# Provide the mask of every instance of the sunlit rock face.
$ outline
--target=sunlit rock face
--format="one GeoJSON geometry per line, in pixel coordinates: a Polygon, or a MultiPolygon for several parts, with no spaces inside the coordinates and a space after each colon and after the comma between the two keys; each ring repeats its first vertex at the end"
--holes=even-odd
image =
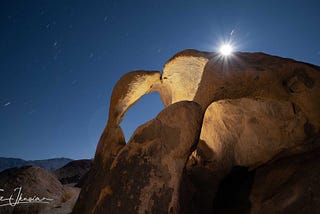
{"type": "Polygon", "coordinates": [[[140,70],[134,71],[128,73],[121,77],[121,78],[115,85],[112,93],[109,111],[108,126],[112,126],[120,124],[126,111],[136,102],[144,95],[154,91],[154,87],[160,83],[160,72],[156,71],[147,71],[140,70]]]}
{"type": "Polygon", "coordinates": [[[200,83],[203,75],[204,68],[209,59],[207,58],[211,55],[208,53],[204,53],[193,50],[187,50],[177,54],[170,60],[165,64],[161,78],[161,85],[156,88],[160,93],[162,99],[165,106],[167,106],[173,103],[184,100],[194,100],[200,83]]]}
{"type": "Polygon", "coordinates": [[[200,139],[201,144],[207,144],[207,149],[198,147],[199,149],[198,153],[201,153],[203,158],[207,161],[222,161],[226,162],[226,157],[228,157],[229,166],[239,165],[253,167],[269,160],[283,149],[293,147],[299,145],[308,138],[308,134],[305,130],[305,125],[308,121],[302,111],[296,112],[290,102],[283,101],[242,98],[241,99],[223,100],[212,103],[205,112],[200,139]]]}
{"type": "Polygon", "coordinates": [[[98,144],[93,165],[87,177],[73,213],[124,213],[128,212],[137,213],[213,213],[213,199],[221,181],[234,166],[243,166],[251,169],[261,166],[275,157],[297,147],[309,146],[309,141],[319,134],[320,120],[320,67],[261,53],[234,53],[229,57],[222,57],[218,54],[186,49],[172,57],[164,66],[163,73],[152,71],[134,71],[123,76],[115,86],[111,98],[108,122],[98,144]],[[120,124],[127,110],[144,95],[155,91],[159,92],[166,109],[154,119],[138,128],[126,145],[120,124]],[[201,133],[198,125],[202,118],[201,133]]]}
{"type": "Polygon", "coordinates": [[[224,58],[215,53],[200,52],[195,50],[187,50],[177,54],[165,64],[162,76],[163,85],[166,91],[160,94],[165,105],[184,100],[193,100],[200,104],[205,110],[212,102],[225,99],[233,99],[245,97],[258,98],[265,98],[289,101],[296,105],[307,115],[309,122],[319,130],[320,122],[320,112],[319,108],[320,104],[320,85],[319,81],[320,77],[319,67],[295,61],[290,59],[286,59],[261,53],[246,53],[236,52],[229,58],[224,58]]]}
{"type": "Polygon", "coordinates": [[[200,140],[206,142],[211,150],[216,152],[216,156],[218,160],[222,160],[224,156],[231,157],[232,165],[239,165],[252,167],[264,163],[269,160],[283,149],[293,147],[298,145],[307,139],[307,133],[303,130],[307,120],[301,111],[296,113],[291,103],[285,101],[267,100],[242,98],[233,100],[224,100],[212,103],[208,108],[205,115],[205,122],[203,125],[200,140]],[[233,148],[231,153],[229,148],[233,148]]]}

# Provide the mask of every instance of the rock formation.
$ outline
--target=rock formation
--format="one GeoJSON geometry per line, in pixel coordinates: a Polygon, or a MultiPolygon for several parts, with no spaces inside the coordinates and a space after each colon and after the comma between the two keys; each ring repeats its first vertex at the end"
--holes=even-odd
{"type": "Polygon", "coordinates": [[[214,213],[226,213],[230,214],[243,213],[251,213],[255,214],[272,213],[296,214],[305,213],[319,213],[318,209],[320,193],[319,189],[320,185],[319,172],[320,168],[318,167],[320,151],[319,145],[320,141],[319,136],[308,142],[309,146],[305,147],[296,148],[283,154],[253,170],[249,170],[244,167],[234,167],[231,171],[222,181],[213,203],[215,206],[214,213]]]}
{"type": "Polygon", "coordinates": [[[311,124],[319,130],[320,120],[320,115],[319,108],[320,104],[319,93],[320,88],[319,77],[320,79],[319,67],[291,60],[260,53],[235,53],[232,59],[226,59],[215,53],[200,52],[193,50],[186,50],[177,54],[165,64],[162,76],[162,84],[165,89],[159,92],[166,106],[175,102],[183,100],[193,100],[201,105],[205,110],[212,102],[225,99],[233,99],[245,97],[256,98],[266,98],[289,101],[295,104],[306,114],[311,124]]]}
{"type": "Polygon", "coordinates": [[[160,72],[156,71],[147,71],[140,70],[136,71],[130,72],[121,77],[121,78],[114,87],[111,98],[109,113],[108,123],[107,125],[112,127],[120,124],[126,111],[140,99],[144,95],[150,93],[154,91],[153,87],[154,87],[160,83],[160,72]]]}
{"type": "Polygon", "coordinates": [[[305,116],[300,112],[294,112],[291,103],[284,101],[241,98],[214,102],[208,107],[205,113],[200,137],[200,141],[197,148],[193,153],[188,162],[187,169],[194,184],[197,190],[195,194],[197,199],[192,202],[204,209],[203,212],[212,209],[212,200],[218,184],[225,174],[229,172],[233,166],[244,166],[253,168],[266,162],[282,151],[303,144],[308,137],[304,130],[307,121],[305,116]],[[209,199],[206,206],[202,203],[209,199]],[[201,202],[201,206],[196,204],[201,202]]]}
{"type": "MultiPolygon", "coordinates": [[[[320,147],[316,148],[316,149],[287,157],[283,157],[255,170],[255,174],[254,181],[251,188],[250,200],[251,204],[251,213],[257,214],[272,213],[282,213],[286,214],[299,213],[320,213],[319,209],[320,193],[320,169],[319,165],[320,157],[320,147]]],[[[318,139],[316,143],[320,143],[320,139],[318,139]]]]}
{"type": "Polygon", "coordinates": [[[119,213],[210,213],[214,210],[213,199],[221,181],[233,167],[238,165],[252,169],[260,166],[277,156],[295,148],[307,146],[309,141],[319,134],[320,126],[320,68],[309,64],[260,53],[235,53],[229,59],[216,53],[201,52],[194,50],[185,50],[175,55],[165,65],[161,76],[159,72],[137,71],[131,72],[122,77],[115,86],[111,98],[108,122],[98,144],[93,165],[84,184],[78,201],[74,209],[74,213],[102,213],[106,212],[119,213]],[[126,145],[120,125],[120,123],[127,110],[145,94],[158,91],[166,108],[154,119],[138,128],[126,145]],[[203,124],[198,125],[203,116],[203,124]],[[201,127],[201,133],[197,130],[201,127]]]}
{"type": "Polygon", "coordinates": [[[62,185],[58,179],[51,173],[39,167],[33,166],[24,166],[19,168],[17,167],[4,170],[0,174],[0,214],[22,214],[20,213],[28,214],[65,214],[71,212],[80,192],[80,188],[64,185],[62,185]],[[40,201],[47,203],[34,203],[40,201]]]}
{"type": "Polygon", "coordinates": [[[69,162],[69,163],[62,167],[54,171],[53,173],[58,179],[62,184],[77,184],[82,178],[90,169],[92,166],[92,160],[88,159],[83,159],[81,160],[77,160],[69,162]]]}
{"type": "MultiPolygon", "coordinates": [[[[61,201],[65,193],[65,191],[61,183],[50,173],[41,168],[32,166],[23,166],[25,167],[7,169],[0,173],[0,187],[3,191],[0,192],[1,197],[8,198],[13,194],[13,198],[17,198],[19,191],[14,189],[21,187],[21,193],[23,198],[28,197],[26,198],[37,196],[41,199],[44,197],[51,200],[46,200],[47,204],[38,204],[34,203],[26,204],[22,204],[15,206],[6,206],[0,207],[0,213],[31,213],[36,213],[43,212],[53,207],[58,205],[61,201]]],[[[7,201],[1,200],[1,204],[9,203],[7,201]]]]}
{"type": "Polygon", "coordinates": [[[115,86],[112,93],[110,104],[108,121],[104,131],[99,142],[95,157],[96,159],[101,158],[105,166],[108,163],[110,158],[113,159],[117,154],[120,149],[125,145],[125,141],[123,133],[121,128],[119,125],[121,122],[126,111],[144,95],[153,91],[155,86],[160,83],[160,73],[156,71],[145,71],[139,70],[137,71],[129,72],[120,79],[115,86]]]}
{"type": "Polygon", "coordinates": [[[92,168],[91,168],[85,181],[81,182],[83,187],[78,201],[86,200],[86,203],[78,203],[75,208],[75,212],[81,213],[86,212],[90,213],[94,209],[95,205],[99,199],[100,192],[105,184],[106,176],[108,175],[111,164],[119,152],[126,144],[122,129],[119,125],[126,111],[146,93],[150,93],[155,85],[159,84],[160,80],[160,73],[155,71],[138,71],[130,72],[122,77],[115,86],[112,93],[109,111],[109,116],[107,124],[100,138],[97,148],[92,168]]]}
{"type": "Polygon", "coordinates": [[[136,130],[128,144],[121,150],[112,164],[105,183],[100,194],[99,199],[93,210],[93,213],[127,213],[129,209],[131,212],[142,213],[148,212],[157,213],[177,212],[179,209],[179,188],[184,167],[188,158],[197,142],[201,127],[202,121],[202,116],[201,107],[197,104],[193,102],[180,102],[170,106],[160,113],[156,118],[141,126],[136,130]]]}

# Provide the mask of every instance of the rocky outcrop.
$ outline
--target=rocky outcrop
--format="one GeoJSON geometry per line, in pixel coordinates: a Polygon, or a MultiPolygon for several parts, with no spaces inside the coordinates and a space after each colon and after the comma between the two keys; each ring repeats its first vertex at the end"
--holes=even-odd
{"type": "MultiPolygon", "coordinates": [[[[250,199],[251,205],[251,213],[255,214],[274,213],[292,214],[309,213],[320,213],[319,207],[320,195],[320,169],[319,165],[320,157],[320,148],[319,148],[306,152],[279,159],[257,169],[255,172],[254,180],[251,189],[250,199]]],[[[315,143],[320,144],[320,138],[315,143]]]]}
{"type": "Polygon", "coordinates": [[[100,159],[103,161],[103,165],[105,165],[110,157],[115,157],[118,152],[125,144],[125,142],[122,130],[119,125],[121,122],[126,111],[144,95],[153,91],[155,86],[160,83],[160,73],[156,71],[145,71],[139,70],[137,71],[129,72],[120,79],[116,84],[113,90],[110,103],[108,122],[98,144],[95,159],[100,159]]]}
{"type": "Polygon", "coordinates": [[[229,59],[223,58],[217,54],[188,50],[177,54],[165,65],[162,77],[163,85],[167,90],[159,90],[165,105],[181,100],[193,100],[201,105],[206,110],[201,135],[198,146],[190,158],[187,167],[187,174],[194,186],[190,190],[189,194],[193,195],[189,204],[193,204],[189,210],[194,206],[198,213],[211,213],[212,207],[212,199],[221,180],[235,165],[254,167],[265,163],[283,150],[299,145],[319,132],[320,114],[319,108],[320,104],[320,87],[319,83],[320,77],[319,67],[282,58],[259,53],[235,53],[234,58],[229,59]],[[177,82],[183,83],[179,88],[177,82]],[[200,66],[200,61],[206,63],[200,66]],[[184,88],[189,93],[184,93],[184,88]]]}
{"type": "Polygon", "coordinates": [[[133,71],[126,74],[118,81],[114,87],[111,97],[111,99],[109,111],[108,126],[114,126],[120,124],[126,111],[137,101],[144,95],[153,92],[153,88],[160,83],[160,72],[156,71],[147,71],[140,70],[136,71],[133,71]]]}
{"type": "Polygon", "coordinates": [[[88,159],[82,159],[84,160],[80,160],[72,161],[67,164],[61,168],[54,171],[53,173],[58,179],[62,184],[77,184],[85,174],[89,171],[92,166],[92,160],[88,159]]]}
{"type": "MultiPolygon", "coordinates": [[[[121,150],[112,164],[107,175],[97,201],[92,210],[93,213],[126,213],[129,211],[133,213],[165,213],[170,212],[177,213],[179,210],[179,189],[185,164],[189,156],[197,143],[200,132],[202,121],[202,114],[201,107],[197,104],[193,102],[179,102],[167,108],[163,111],[154,119],[141,126],[136,130],[128,144],[121,150]]],[[[76,207],[74,212],[87,212],[80,208],[76,207]]]]}
{"type": "Polygon", "coordinates": [[[122,130],[120,126],[117,126],[110,128],[107,126],[104,130],[100,138],[97,149],[95,157],[91,168],[87,174],[85,175],[85,179],[81,180],[81,184],[82,188],[80,193],[79,198],[74,208],[73,213],[91,213],[94,207],[98,200],[106,181],[109,174],[111,164],[119,152],[126,144],[122,130]]]}
{"type": "Polygon", "coordinates": [[[296,147],[306,142],[308,138],[308,134],[305,129],[305,125],[307,121],[306,117],[301,112],[295,112],[291,103],[283,101],[241,98],[242,99],[224,100],[214,102],[208,107],[205,113],[201,132],[200,141],[197,148],[193,153],[190,158],[187,166],[187,170],[197,191],[194,193],[189,193],[196,195],[193,200],[194,206],[202,208],[204,212],[212,209],[212,199],[221,180],[234,166],[244,166],[253,168],[262,164],[268,161],[281,152],[290,148],[296,147]]]}
{"type": "Polygon", "coordinates": [[[210,54],[206,52],[201,52],[194,50],[187,50],[177,54],[173,57],[165,64],[161,78],[161,85],[157,85],[155,90],[159,91],[162,100],[165,106],[184,100],[188,100],[190,101],[194,100],[201,82],[204,69],[206,65],[210,58],[210,54]]]}
{"type": "MultiPolygon", "coordinates": [[[[120,79],[114,88],[111,99],[108,122],[98,144],[93,165],[84,184],[73,213],[101,213],[108,211],[113,213],[122,212],[142,213],[146,212],[164,213],[171,212],[210,213],[213,209],[213,199],[221,181],[235,165],[252,168],[260,166],[284,151],[299,146],[306,146],[308,141],[318,134],[320,129],[320,68],[312,65],[261,53],[234,53],[230,59],[215,53],[202,52],[194,50],[186,50],[177,54],[168,61],[164,67],[162,75],[158,72],[137,71],[128,73],[120,79]],[[127,145],[124,139],[120,123],[127,110],[145,94],[154,91],[159,92],[166,109],[155,119],[138,128],[127,145]],[[200,137],[196,139],[196,143],[190,144],[200,133],[191,129],[194,125],[194,121],[180,114],[196,103],[201,107],[201,118],[204,116],[200,137]],[[168,132],[159,117],[165,117],[174,131],[168,132]],[[194,152],[185,160],[186,151],[190,152],[190,148],[194,152]],[[168,163],[162,160],[175,162],[168,169],[168,163]],[[171,153],[163,154],[162,147],[171,153]],[[193,101],[189,105],[180,101],[193,101]],[[177,155],[173,155],[171,151],[179,151],[177,155]],[[184,203],[183,212],[179,203],[184,203]],[[182,140],[180,136],[188,136],[182,140]]],[[[190,118],[195,115],[190,112],[190,118]]]]}
{"type": "Polygon", "coordinates": [[[291,213],[295,214],[306,213],[319,213],[318,209],[319,205],[320,171],[319,163],[320,147],[320,140],[319,136],[308,141],[309,146],[290,150],[269,162],[255,169],[249,170],[244,167],[234,167],[228,175],[223,179],[213,202],[214,206],[214,213],[220,214],[245,213],[291,213]]]}
{"type": "MultiPolygon", "coordinates": [[[[41,168],[32,166],[23,166],[25,167],[7,169],[0,173],[0,189],[3,189],[0,193],[0,198],[3,196],[8,199],[12,194],[13,196],[11,202],[15,202],[19,195],[23,198],[33,198],[36,196],[41,199],[46,198],[46,199],[42,201],[47,203],[35,203],[35,202],[27,204],[21,203],[15,206],[0,206],[0,213],[36,213],[43,212],[52,208],[60,203],[65,193],[65,191],[61,183],[50,173],[41,168]],[[22,188],[20,190],[15,188],[22,188]]],[[[1,204],[4,205],[10,201],[1,199],[1,204]]]]}
{"type": "Polygon", "coordinates": [[[245,97],[258,98],[265,98],[288,101],[293,103],[305,113],[310,123],[317,130],[319,130],[320,122],[320,112],[318,106],[320,106],[320,85],[319,81],[320,77],[319,67],[308,64],[261,53],[244,53],[238,52],[234,54],[233,58],[225,58],[216,53],[201,52],[194,50],[186,50],[177,54],[166,63],[162,76],[162,83],[164,90],[159,90],[162,98],[166,106],[175,102],[183,100],[193,100],[201,105],[205,109],[214,101],[226,99],[233,99],[245,97]]]}
{"type": "Polygon", "coordinates": [[[119,152],[126,144],[122,129],[119,125],[126,111],[145,94],[153,91],[155,86],[160,83],[160,72],[154,71],[144,71],[140,70],[136,71],[130,72],[123,76],[116,84],[113,90],[110,103],[108,122],[100,138],[93,163],[92,167],[88,173],[91,176],[86,176],[86,179],[81,182],[82,190],[79,196],[79,201],[86,201],[86,203],[76,203],[75,212],[81,213],[86,212],[90,213],[99,199],[100,193],[106,181],[111,164],[119,152]]]}
{"type": "Polygon", "coordinates": [[[38,167],[32,166],[24,166],[20,168],[10,168],[0,173],[0,214],[22,214],[20,213],[28,214],[63,214],[71,212],[80,192],[80,188],[62,185],[56,177],[50,172],[38,167]]]}

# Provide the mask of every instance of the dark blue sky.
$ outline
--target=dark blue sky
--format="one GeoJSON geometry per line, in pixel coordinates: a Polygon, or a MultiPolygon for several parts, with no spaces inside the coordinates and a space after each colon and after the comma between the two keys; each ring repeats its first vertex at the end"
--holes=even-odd
{"type": "MultiPolygon", "coordinates": [[[[191,48],[208,51],[215,51],[222,39],[232,39],[238,50],[252,52],[259,51],[320,65],[320,1],[269,1],[221,1],[182,0],[178,1],[135,1],[127,0],[101,1],[7,0],[1,1],[0,18],[0,156],[30,159],[39,159],[65,156],[76,159],[93,157],[98,140],[106,122],[112,88],[118,79],[128,71],[139,69],[161,70],[163,65],[173,54],[184,49],[191,48]]],[[[154,117],[163,107],[158,94],[144,96],[141,101],[128,112],[122,125],[128,139],[136,126],[154,117]]]]}

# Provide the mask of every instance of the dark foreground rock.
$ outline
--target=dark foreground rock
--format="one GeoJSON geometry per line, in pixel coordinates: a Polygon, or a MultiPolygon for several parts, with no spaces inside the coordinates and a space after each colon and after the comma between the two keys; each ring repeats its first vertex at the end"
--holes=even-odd
{"type": "MultiPolygon", "coordinates": [[[[320,147],[315,150],[280,159],[257,169],[254,180],[250,196],[251,206],[252,204],[251,213],[258,214],[258,213],[265,214],[270,213],[297,214],[320,213],[320,151],[320,147]]],[[[318,144],[320,144],[320,139],[318,139],[318,144]]]]}
{"type": "Polygon", "coordinates": [[[269,213],[294,214],[299,214],[320,213],[319,207],[320,201],[320,137],[315,140],[310,142],[315,147],[301,152],[274,160],[254,170],[250,170],[245,167],[234,167],[228,175],[224,178],[219,187],[219,189],[213,202],[214,213],[220,214],[239,213],[265,214],[269,213]]]}
{"type": "MultiPolygon", "coordinates": [[[[11,194],[16,199],[20,195],[24,198],[30,198],[39,197],[40,199],[47,198],[42,201],[47,203],[41,203],[18,204],[15,206],[4,206],[0,207],[0,213],[17,213],[15,214],[24,213],[38,213],[41,211],[45,211],[59,203],[63,197],[65,193],[64,189],[61,183],[56,179],[54,175],[41,168],[32,166],[24,166],[26,167],[7,169],[0,173],[0,186],[3,191],[0,192],[4,198],[10,198],[11,194]],[[19,194],[19,190],[15,188],[21,188],[21,194],[19,194]]],[[[1,204],[9,203],[8,199],[5,201],[1,200],[1,204]]]]}
{"type": "MultiPolygon", "coordinates": [[[[167,213],[171,212],[175,213],[179,213],[179,189],[185,164],[196,144],[199,136],[202,122],[202,116],[201,107],[197,104],[193,102],[180,102],[167,108],[159,114],[156,118],[141,126],[137,129],[128,143],[119,153],[111,166],[105,183],[100,193],[98,201],[91,208],[93,213],[167,213]]],[[[83,202],[79,201],[73,213],[91,212],[89,210],[83,211],[83,202]]]]}
{"type": "Polygon", "coordinates": [[[0,173],[0,214],[63,214],[70,213],[79,195],[80,189],[75,187],[63,186],[53,174],[41,168],[32,166],[23,166],[25,167],[7,169],[0,173]]]}
{"type": "Polygon", "coordinates": [[[61,168],[56,170],[53,172],[54,174],[62,184],[77,184],[85,174],[89,171],[92,166],[92,160],[88,159],[82,159],[84,160],[80,160],[72,161],[67,164],[61,168]]]}

